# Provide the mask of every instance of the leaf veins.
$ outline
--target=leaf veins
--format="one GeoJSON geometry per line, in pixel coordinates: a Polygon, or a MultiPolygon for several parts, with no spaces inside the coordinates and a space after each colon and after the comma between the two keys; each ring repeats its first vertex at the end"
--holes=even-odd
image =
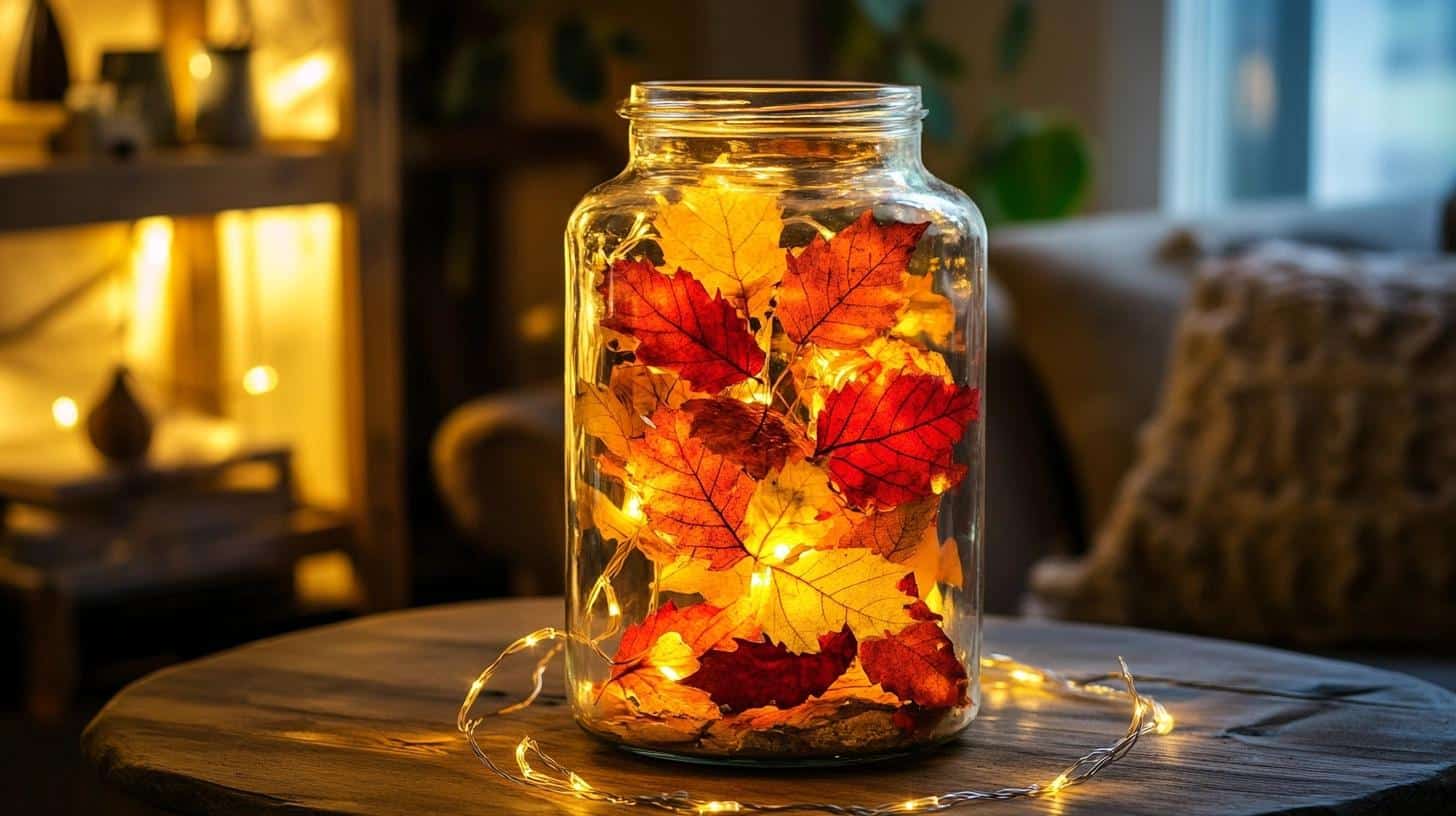
{"type": "Polygon", "coordinates": [[[903,371],[884,379],[851,383],[829,395],[817,420],[816,457],[825,457],[834,482],[853,505],[887,508],[942,492],[964,477],[965,467],[952,461],[952,449],[979,412],[979,390],[949,383],[933,375],[903,371]]]}
{"type": "Polygon", "coordinates": [[[904,278],[913,250],[929,223],[880,225],[869,210],[827,242],[819,235],[797,255],[787,254],[788,269],[781,286],[776,314],[788,337],[800,344],[811,342],[826,348],[854,349],[893,327],[908,299],[904,278]]]}
{"type": "Polygon", "coordinates": [[[746,321],[722,295],[710,296],[702,284],[682,268],[672,275],[662,274],[647,261],[640,260],[618,260],[608,271],[598,289],[607,304],[609,316],[602,320],[602,326],[632,335],[640,341],[635,353],[640,362],[677,371],[697,390],[715,392],[758,375],[767,357],[750,332],[746,321]]]}

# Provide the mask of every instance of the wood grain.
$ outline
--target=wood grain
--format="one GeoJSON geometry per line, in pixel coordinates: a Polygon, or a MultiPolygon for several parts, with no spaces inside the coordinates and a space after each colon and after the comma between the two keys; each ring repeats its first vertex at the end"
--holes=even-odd
{"type": "MultiPolygon", "coordinates": [[[[109,781],[150,803],[188,814],[492,814],[607,813],[611,808],[543,799],[498,781],[477,764],[453,726],[456,707],[475,672],[521,632],[562,619],[559,599],[533,599],[469,604],[382,615],[265,641],[157,673],[124,690],[92,721],[83,738],[84,751],[109,781]]],[[[1075,673],[1103,673],[1123,654],[1147,690],[1168,704],[1178,722],[1174,734],[1141,742],[1132,755],[1093,782],[1045,801],[976,805],[976,812],[1078,814],[1449,813],[1456,798],[1456,695],[1410,677],[1342,662],[1212,640],[1108,627],[990,619],[986,628],[988,648],[1075,673]],[[1155,679],[1175,676],[1189,682],[1176,686],[1155,679]]],[[[522,734],[532,733],[558,758],[596,784],[633,791],[687,789],[705,797],[782,801],[802,798],[855,804],[886,801],[958,787],[985,787],[1043,781],[1088,747],[1109,743],[1125,728],[1126,711],[1072,703],[1031,691],[989,692],[981,714],[962,737],[942,750],[896,763],[840,770],[749,773],[638,759],[591,739],[574,726],[555,670],[538,705],[484,730],[484,746],[504,759],[522,734]]],[[[526,666],[500,678],[501,691],[519,693],[526,687],[526,666]]]]}

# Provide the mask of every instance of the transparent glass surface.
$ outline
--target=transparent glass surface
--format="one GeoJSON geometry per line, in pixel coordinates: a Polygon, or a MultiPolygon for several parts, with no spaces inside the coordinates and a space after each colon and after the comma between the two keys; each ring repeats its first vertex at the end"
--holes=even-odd
{"type": "Polygon", "coordinates": [[[587,194],[572,216],[566,233],[567,323],[566,395],[568,504],[568,685],[576,721],[590,733],[643,753],[709,761],[786,764],[860,761],[894,755],[949,739],[972,721],[979,705],[983,435],[985,224],[972,201],[928,173],[920,161],[920,96],[917,88],[848,83],[649,83],[636,86],[622,109],[631,126],[632,158],[623,173],[587,194]]]}

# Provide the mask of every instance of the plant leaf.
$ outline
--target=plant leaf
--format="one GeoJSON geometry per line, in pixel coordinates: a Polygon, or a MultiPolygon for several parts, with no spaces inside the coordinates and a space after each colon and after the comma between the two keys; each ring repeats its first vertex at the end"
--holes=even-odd
{"type": "Polygon", "coordinates": [[[927,708],[944,708],[965,704],[968,679],[964,665],[956,655],[954,645],[934,621],[919,621],[905,628],[897,634],[864,639],[861,644],[860,657],[868,678],[902,699],[927,708]]]}
{"type": "Polygon", "coordinates": [[[792,707],[826,691],[854,660],[857,647],[856,638],[847,628],[836,633],[820,635],[818,652],[810,654],[794,654],[782,645],[766,641],[736,640],[737,647],[731,651],[711,650],[700,656],[698,671],[682,680],[683,684],[705,690],[716,703],[736,712],[763,706],[792,707]]]}
{"type": "Polygon", "coordinates": [[[978,417],[979,390],[945,382],[941,377],[903,370],[879,380],[851,383],[829,395],[818,419],[815,457],[825,457],[833,481],[851,503],[860,506],[892,507],[946,490],[964,476],[965,467],[952,461],[952,447],[961,439],[969,423],[978,417]]]}
{"type": "Polygon", "coordinates": [[[865,514],[834,547],[839,548],[866,548],[894,563],[908,563],[928,533],[932,543],[938,545],[936,526],[941,499],[937,496],[930,496],[888,509],[865,514]]]}
{"type": "Polygon", "coordinates": [[[641,529],[644,519],[627,513],[597,488],[584,480],[580,483],[580,489],[577,504],[577,513],[578,521],[582,529],[596,529],[603,539],[624,542],[633,540],[641,529]]]}
{"type": "Polygon", "coordinates": [[[837,631],[846,626],[859,637],[875,636],[886,631],[897,631],[912,621],[905,608],[906,598],[897,585],[907,572],[904,566],[890,562],[862,549],[808,551],[791,562],[761,565],[755,574],[750,599],[762,599],[759,620],[766,634],[792,651],[809,652],[818,648],[817,635],[837,631]]]}
{"type": "Polygon", "coordinates": [[[609,387],[621,402],[626,405],[639,433],[642,426],[642,418],[651,416],[659,407],[677,408],[694,394],[689,385],[677,374],[656,370],[646,365],[620,365],[612,369],[609,387]]]}
{"type": "Polygon", "coordinates": [[[843,507],[830,489],[827,473],[821,468],[804,460],[794,461],[771,473],[757,485],[745,514],[745,546],[751,555],[783,562],[796,549],[817,547],[841,518],[843,507]]]}
{"type": "Polygon", "coordinates": [[[730,645],[734,637],[757,637],[751,609],[743,604],[720,607],[705,602],[679,608],[669,600],[639,623],[630,625],[625,628],[612,664],[610,676],[615,679],[646,668],[660,668],[684,664],[687,658],[695,658],[712,648],[730,645]],[[659,641],[670,632],[677,638],[658,649],[659,641]]]}
{"type": "Polygon", "coordinates": [[[681,268],[673,275],[663,275],[645,260],[623,260],[615,262],[598,288],[606,303],[608,315],[601,323],[608,328],[630,334],[640,341],[635,353],[640,362],[670,369],[682,375],[697,391],[716,392],[728,386],[758,376],[766,356],[731,303],[721,296],[710,297],[702,284],[681,268]]]}
{"type": "Polygon", "coordinates": [[[747,315],[763,315],[785,269],[784,251],[778,246],[783,226],[776,193],[731,188],[724,185],[684,187],[679,202],[669,203],[659,197],[660,208],[654,220],[666,266],[690,269],[709,292],[719,292],[747,315]]]}
{"type": "Polygon", "coordinates": [[[755,479],[762,479],[770,470],[783,467],[791,454],[804,455],[804,443],[799,435],[792,433],[779,414],[766,405],[721,398],[687,400],[682,406],[692,417],[691,434],[705,444],[710,451],[722,455],[743,466],[747,473],[755,479]]]}
{"type": "Polygon", "coordinates": [[[691,434],[691,416],[682,410],[660,409],[650,417],[651,426],[641,440],[633,440],[627,470],[641,492],[644,510],[659,537],[669,536],[678,553],[706,559],[717,569],[726,569],[747,555],[740,532],[755,484],[740,465],[708,450],[703,442],[691,434]]]}
{"type": "Polygon", "coordinates": [[[859,347],[895,324],[899,312],[907,302],[904,280],[910,257],[929,223],[880,225],[868,210],[828,241],[817,235],[798,255],[788,254],[788,267],[779,295],[779,303],[776,314],[787,335],[797,343],[813,342],[827,348],[851,349],[859,347]]]}
{"type": "Polygon", "coordinates": [[[629,453],[629,440],[640,433],[641,424],[640,420],[634,424],[632,413],[611,389],[591,383],[579,383],[575,405],[575,420],[589,434],[599,439],[610,453],[625,460],[629,453]]]}
{"type": "Polygon", "coordinates": [[[754,562],[750,559],[740,560],[728,569],[717,570],[704,560],[687,556],[682,556],[659,566],[657,576],[657,591],[701,596],[704,601],[721,607],[725,607],[745,596],[749,588],[754,562]]]}

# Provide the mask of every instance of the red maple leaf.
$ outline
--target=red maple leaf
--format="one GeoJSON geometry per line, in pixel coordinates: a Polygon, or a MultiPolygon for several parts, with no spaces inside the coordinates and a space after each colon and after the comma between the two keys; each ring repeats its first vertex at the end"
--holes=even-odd
{"type": "Polygon", "coordinates": [[[771,705],[786,708],[800,704],[810,697],[824,692],[852,664],[857,646],[855,637],[847,627],[839,632],[819,636],[820,652],[808,654],[794,654],[783,645],[769,642],[767,638],[757,641],[736,639],[737,646],[733,651],[712,650],[700,656],[700,670],[682,680],[682,684],[705,690],[715,703],[736,711],[771,705]]]}
{"type": "Polygon", "coordinates": [[[676,632],[696,656],[722,645],[730,643],[734,636],[751,637],[757,629],[746,610],[740,607],[721,608],[705,602],[693,604],[680,609],[669,600],[641,622],[627,626],[623,632],[611,669],[611,678],[617,679],[641,666],[652,648],[661,636],[669,632],[676,632]]]}
{"type": "Polygon", "coordinates": [[[943,491],[963,478],[966,468],[952,460],[952,447],[961,439],[968,424],[978,418],[979,390],[944,382],[940,377],[904,370],[881,380],[853,382],[829,395],[818,417],[815,457],[825,457],[832,479],[850,502],[860,506],[892,507],[943,491]]]}
{"type": "Polygon", "coordinates": [[[714,569],[726,569],[748,555],[739,532],[756,485],[740,465],[708,449],[702,440],[692,436],[692,416],[684,410],[659,409],[649,418],[650,426],[642,438],[631,440],[627,470],[645,494],[644,510],[656,532],[672,535],[675,550],[708,560],[714,569]]]}
{"type": "Polygon", "coordinates": [[[632,335],[640,341],[635,353],[639,362],[675,370],[698,390],[713,392],[757,376],[767,357],[732,304],[720,295],[710,296],[705,287],[682,268],[672,275],[662,274],[645,260],[621,260],[611,265],[598,289],[606,304],[608,316],[600,322],[604,327],[632,335]]]}
{"type": "Polygon", "coordinates": [[[860,645],[861,664],[869,678],[900,698],[927,708],[944,708],[963,704],[966,700],[968,677],[964,666],[955,653],[954,646],[934,621],[921,621],[908,626],[898,634],[866,639],[860,645]]]}
{"type": "Polygon", "coordinates": [[[825,348],[854,349],[894,326],[908,299],[904,278],[911,254],[929,223],[880,225],[868,209],[852,224],[827,241],[818,236],[796,256],[788,253],[788,266],[778,298],[777,316],[789,338],[799,343],[813,342],[825,348]]]}
{"type": "Polygon", "coordinates": [[[755,479],[762,479],[769,471],[782,468],[792,452],[802,452],[801,437],[785,424],[782,417],[768,406],[757,403],[746,403],[730,398],[690,399],[681,407],[692,415],[691,434],[703,442],[710,451],[723,455],[743,466],[746,472],[755,479]]]}

